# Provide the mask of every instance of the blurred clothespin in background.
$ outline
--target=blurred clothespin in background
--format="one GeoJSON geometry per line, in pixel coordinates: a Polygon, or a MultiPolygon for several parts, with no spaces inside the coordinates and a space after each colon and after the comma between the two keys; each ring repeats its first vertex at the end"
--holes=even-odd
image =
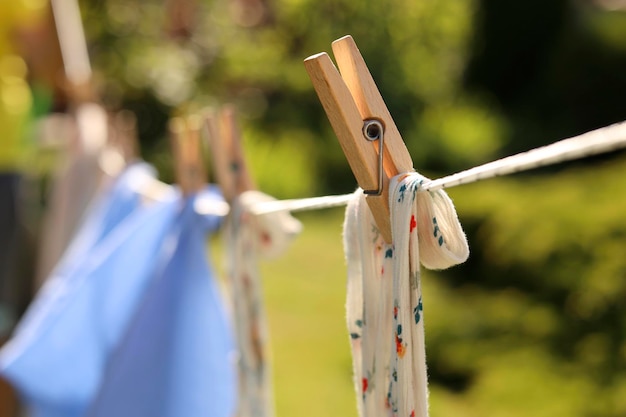
{"type": "Polygon", "coordinates": [[[133,112],[125,109],[120,111],[108,114],[107,139],[106,145],[100,154],[99,163],[102,170],[109,176],[113,178],[118,176],[128,164],[139,158],[139,149],[136,117],[133,112]]]}
{"type": "Polygon", "coordinates": [[[164,30],[169,38],[177,40],[187,40],[191,38],[195,29],[197,22],[199,6],[197,0],[165,0],[165,5],[166,15],[165,26],[164,30]]]}
{"type": "Polygon", "coordinates": [[[77,154],[95,157],[105,149],[108,136],[108,117],[103,107],[98,104],[98,96],[93,81],[93,76],[78,0],[51,0],[51,7],[60,48],[65,79],[62,84],[70,108],[76,119],[77,129],[77,137],[72,146],[77,154]]]}
{"type": "Polygon", "coordinates": [[[332,47],[341,75],[337,70],[327,53],[321,53],[308,57],[304,62],[306,69],[359,185],[367,196],[366,200],[381,233],[386,242],[391,243],[390,211],[388,197],[388,187],[390,178],[400,173],[414,171],[410,155],[375,83],[352,37],[348,35],[333,42],[332,47]]]}
{"type": "Polygon", "coordinates": [[[234,106],[226,105],[221,110],[208,115],[205,119],[204,128],[207,134],[207,140],[210,148],[211,162],[216,179],[227,202],[232,202],[237,196],[245,191],[253,190],[255,187],[248,170],[243,151],[241,135],[236,120],[236,112],[234,106]]]}
{"type": "Polygon", "coordinates": [[[78,2],[77,0],[51,0],[53,15],[61,52],[65,77],[65,89],[71,104],[76,105],[87,102],[97,102],[97,95],[93,83],[91,65],[78,2]]]}
{"type": "Polygon", "coordinates": [[[202,127],[202,119],[198,114],[185,117],[175,117],[170,120],[169,125],[169,131],[173,152],[175,173],[176,179],[184,196],[189,196],[199,191],[206,185],[206,172],[201,150],[200,135],[200,130],[202,127]]]}
{"type": "Polygon", "coordinates": [[[139,146],[138,139],[137,120],[135,114],[129,110],[121,110],[110,115],[109,124],[110,124],[108,145],[116,149],[121,155],[126,163],[133,161],[139,157],[139,146]]]}

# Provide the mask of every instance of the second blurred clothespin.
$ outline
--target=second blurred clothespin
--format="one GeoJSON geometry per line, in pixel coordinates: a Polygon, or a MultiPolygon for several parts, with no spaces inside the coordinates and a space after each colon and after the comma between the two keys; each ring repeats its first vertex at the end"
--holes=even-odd
{"type": "Polygon", "coordinates": [[[200,131],[202,124],[201,116],[193,115],[185,118],[179,117],[172,118],[169,123],[169,130],[174,155],[175,169],[175,176],[184,196],[188,196],[201,190],[206,185],[206,172],[201,150],[200,131]]]}
{"type": "Polygon", "coordinates": [[[109,146],[114,147],[121,155],[126,163],[128,163],[138,158],[139,154],[137,119],[134,113],[128,110],[121,110],[110,115],[109,120],[109,146]]]}
{"type": "Polygon", "coordinates": [[[327,53],[320,53],[309,57],[303,62],[360,187],[368,194],[367,201],[378,227],[386,242],[391,243],[390,212],[388,198],[388,186],[390,178],[400,173],[413,171],[412,160],[399,132],[367,67],[364,60],[351,36],[346,36],[333,42],[332,47],[341,75],[340,75],[327,53]]]}
{"type": "Polygon", "coordinates": [[[204,126],[211,151],[211,161],[216,179],[227,202],[232,202],[234,198],[245,191],[253,190],[255,186],[249,173],[245,160],[240,132],[237,125],[235,110],[233,106],[228,105],[223,107],[220,111],[210,114],[206,117],[204,126]]]}

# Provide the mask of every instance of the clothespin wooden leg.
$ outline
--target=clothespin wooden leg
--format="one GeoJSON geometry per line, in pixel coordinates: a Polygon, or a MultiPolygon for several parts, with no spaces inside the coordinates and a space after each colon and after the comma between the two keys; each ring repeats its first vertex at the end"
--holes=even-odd
{"type": "Polygon", "coordinates": [[[367,201],[378,227],[386,242],[392,243],[388,194],[389,179],[400,173],[413,171],[412,160],[395,124],[352,37],[346,36],[333,42],[333,49],[341,74],[341,76],[326,53],[316,54],[304,60],[306,69],[360,187],[366,190],[377,190],[382,187],[381,194],[367,196],[367,201]],[[375,134],[368,126],[382,127],[382,131],[376,133],[381,142],[377,143],[371,139],[375,134]],[[379,157],[382,148],[382,179],[379,157]]]}
{"type": "Polygon", "coordinates": [[[243,146],[241,134],[238,126],[235,107],[231,105],[227,105],[223,107],[221,114],[221,123],[223,131],[223,137],[226,141],[230,164],[230,169],[234,178],[235,190],[237,194],[254,189],[255,185],[249,172],[245,157],[243,150],[243,146]]]}
{"type": "Polygon", "coordinates": [[[205,185],[205,169],[201,151],[199,134],[202,122],[200,116],[190,116],[186,119],[179,117],[175,117],[170,120],[169,127],[171,141],[174,155],[175,169],[175,173],[183,195],[190,195],[199,191],[205,185]]]}
{"type": "Polygon", "coordinates": [[[208,134],[207,140],[211,149],[212,164],[217,181],[226,200],[230,202],[238,195],[245,191],[251,190],[255,188],[247,167],[244,156],[241,137],[237,126],[234,107],[226,106],[217,114],[212,114],[206,117],[205,124],[205,130],[208,134]]]}

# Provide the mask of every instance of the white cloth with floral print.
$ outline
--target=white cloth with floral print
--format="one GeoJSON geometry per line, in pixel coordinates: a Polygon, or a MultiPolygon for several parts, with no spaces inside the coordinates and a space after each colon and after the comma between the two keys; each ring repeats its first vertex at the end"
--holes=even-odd
{"type": "Polygon", "coordinates": [[[358,408],[360,417],[398,416],[403,417],[424,417],[428,415],[428,398],[423,311],[420,277],[420,263],[430,269],[443,269],[464,262],[469,255],[468,245],[451,200],[444,191],[429,192],[420,190],[420,185],[427,179],[416,173],[398,175],[391,180],[389,194],[393,244],[386,244],[376,226],[362,191],[358,190],[347,208],[344,229],[344,244],[348,268],[347,319],[352,349],[355,387],[358,395],[358,408]]]}
{"type": "Polygon", "coordinates": [[[274,417],[273,398],[267,348],[267,327],[263,302],[258,262],[260,258],[273,258],[283,253],[294,238],[301,230],[301,223],[286,212],[278,212],[261,215],[254,215],[251,210],[255,204],[275,201],[272,197],[257,191],[248,191],[243,193],[231,203],[231,213],[227,220],[224,234],[227,251],[226,267],[233,303],[233,311],[239,351],[239,395],[237,417],[274,417]]]}

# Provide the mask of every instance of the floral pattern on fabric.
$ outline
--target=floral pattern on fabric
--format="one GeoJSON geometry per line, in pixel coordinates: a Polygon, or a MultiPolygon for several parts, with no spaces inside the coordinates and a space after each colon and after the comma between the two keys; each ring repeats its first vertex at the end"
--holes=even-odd
{"type": "Polygon", "coordinates": [[[273,201],[272,197],[257,191],[249,191],[242,194],[231,203],[231,214],[227,221],[224,234],[227,248],[227,273],[233,304],[234,318],[239,354],[239,396],[237,417],[274,417],[273,397],[271,387],[271,376],[268,363],[267,346],[268,333],[263,302],[258,262],[260,258],[270,258],[278,256],[285,251],[293,239],[301,231],[301,224],[287,212],[280,212],[254,216],[250,209],[255,203],[273,201]]]}
{"type": "Polygon", "coordinates": [[[458,221],[452,202],[444,191],[424,192],[419,189],[425,178],[415,172],[394,177],[390,183],[390,201],[393,244],[385,244],[376,226],[362,191],[358,190],[347,208],[344,229],[344,244],[348,267],[347,319],[353,358],[354,381],[359,400],[357,404],[360,416],[424,417],[428,416],[428,397],[424,334],[423,307],[420,276],[420,263],[429,269],[442,269],[464,262],[469,254],[466,238],[458,221]]]}

